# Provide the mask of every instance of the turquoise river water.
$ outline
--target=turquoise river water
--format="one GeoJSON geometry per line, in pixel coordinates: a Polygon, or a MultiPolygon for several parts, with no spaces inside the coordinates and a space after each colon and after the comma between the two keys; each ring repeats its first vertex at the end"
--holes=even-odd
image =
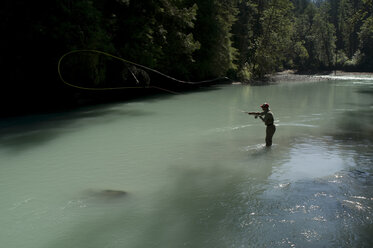
{"type": "Polygon", "coordinates": [[[178,95],[165,95],[126,102],[87,107],[68,112],[3,119],[0,124],[0,246],[8,248],[169,248],[189,247],[193,248],[300,247],[373,247],[373,80],[368,78],[342,78],[338,80],[324,80],[309,82],[285,82],[266,86],[218,85],[196,92],[178,95]],[[260,111],[259,106],[265,101],[269,102],[275,117],[277,128],[271,149],[264,147],[265,127],[261,121],[240,111],[260,111]]]}

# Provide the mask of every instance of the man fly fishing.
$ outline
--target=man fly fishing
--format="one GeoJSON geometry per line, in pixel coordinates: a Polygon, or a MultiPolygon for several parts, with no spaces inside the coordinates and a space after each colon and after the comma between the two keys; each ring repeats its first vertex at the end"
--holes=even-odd
{"type": "Polygon", "coordinates": [[[264,123],[266,126],[266,136],[265,138],[266,146],[271,146],[272,144],[272,138],[276,130],[276,126],[274,124],[274,120],[273,113],[270,111],[268,103],[265,103],[260,106],[262,108],[263,112],[244,112],[250,115],[254,115],[256,119],[257,118],[259,117],[264,123]]]}

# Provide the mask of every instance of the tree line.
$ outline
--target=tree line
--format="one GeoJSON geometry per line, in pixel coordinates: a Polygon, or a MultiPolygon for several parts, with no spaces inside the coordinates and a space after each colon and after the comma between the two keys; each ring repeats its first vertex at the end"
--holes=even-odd
{"type": "MultiPolygon", "coordinates": [[[[267,74],[286,69],[294,69],[300,71],[312,71],[338,69],[373,71],[373,0],[140,0],[51,0],[47,1],[7,0],[0,10],[0,30],[3,35],[0,41],[2,52],[0,58],[0,68],[2,68],[2,109],[7,110],[6,103],[14,104],[27,102],[42,106],[46,103],[60,101],[66,103],[72,95],[70,89],[66,89],[59,81],[56,69],[58,59],[66,52],[77,49],[93,49],[107,52],[155,69],[184,80],[201,80],[224,76],[243,81],[262,78],[267,74]]],[[[91,71],[98,71],[98,67],[103,66],[95,58],[85,59],[83,66],[91,71]]],[[[95,83],[105,82],[106,77],[104,73],[101,81],[95,83]]]]}

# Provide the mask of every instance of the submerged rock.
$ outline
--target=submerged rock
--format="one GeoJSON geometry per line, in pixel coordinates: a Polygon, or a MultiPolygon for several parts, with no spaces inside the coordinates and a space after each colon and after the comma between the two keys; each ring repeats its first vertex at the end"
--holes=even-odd
{"type": "Polygon", "coordinates": [[[128,195],[127,191],[119,190],[105,189],[107,190],[90,190],[86,193],[91,197],[93,197],[98,199],[107,200],[121,199],[128,195]]]}
{"type": "Polygon", "coordinates": [[[112,190],[108,189],[110,190],[104,190],[100,192],[103,196],[111,197],[113,198],[122,197],[127,195],[127,192],[126,191],[118,190],[112,190]]]}

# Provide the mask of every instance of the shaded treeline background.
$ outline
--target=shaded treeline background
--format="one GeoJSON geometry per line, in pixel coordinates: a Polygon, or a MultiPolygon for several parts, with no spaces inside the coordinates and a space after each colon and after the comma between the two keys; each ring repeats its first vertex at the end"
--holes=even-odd
{"type": "MultiPolygon", "coordinates": [[[[0,56],[1,80],[1,114],[5,115],[63,108],[75,105],[84,92],[62,85],[57,72],[57,64],[60,57],[67,52],[76,49],[94,49],[107,52],[126,59],[155,69],[179,79],[196,81],[224,76],[243,81],[261,78],[270,73],[286,69],[294,69],[300,71],[310,71],[339,69],[361,71],[373,71],[373,0],[178,0],[63,0],[35,1],[6,0],[0,10],[1,52],[0,56]]],[[[66,61],[66,68],[79,68],[89,73],[95,87],[111,86],[111,73],[115,74],[108,64],[113,62],[91,55],[84,58],[76,57],[66,61]]],[[[124,74],[128,67],[111,65],[120,71],[122,79],[130,78],[124,74]]],[[[69,79],[79,78],[79,73],[71,69],[71,73],[64,71],[69,79]]],[[[121,91],[115,95],[133,94],[133,91],[121,91]]],[[[113,98],[113,93],[99,93],[108,96],[113,98]]],[[[152,82],[157,79],[154,75],[150,75],[152,82]]],[[[137,68],[132,68],[131,73],[137,70],[146,75],[137,68]]]]}

